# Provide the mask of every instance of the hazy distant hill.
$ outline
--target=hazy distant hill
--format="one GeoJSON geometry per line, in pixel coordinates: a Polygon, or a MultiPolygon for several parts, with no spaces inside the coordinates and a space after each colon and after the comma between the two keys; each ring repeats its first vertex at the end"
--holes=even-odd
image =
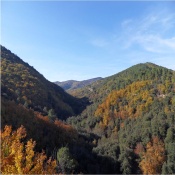
{"type": "Polygon", "coordinates": [[[86,86],[92,83],[102,79],[101,77],[97,77],[97,78],[88,79],[88,80],[79,81],[73,80],[69,80],[61,82],[58,81],[54,83],[56,84],[63,88],[65,90],[71,90],[81,88],[86,86]]]}
{"type": "Polygon", "coordinates": [[[2,95],[8,99],[24,105],[27,107],[41,112],[48,113],[50,109],[54,109],[56,115],[62,118],[74,115],[79,113],[84,107],[82,100],[77,98],[73,97],[65,92],[62,88],[52,83],[45,79],[45,77],[32,67],[10,51],[5,48],[2,45],[1,50],[1,64],[2,80],[1,84],[2,90],[2,95]]]}

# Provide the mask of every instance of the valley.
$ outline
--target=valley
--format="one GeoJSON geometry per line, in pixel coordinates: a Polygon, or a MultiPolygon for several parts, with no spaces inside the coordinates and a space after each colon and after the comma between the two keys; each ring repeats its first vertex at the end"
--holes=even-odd
{"type": "Polygon", "coordinates": [[[30,167],[26,166],[28,159],[24,160],[12,149],[14,144],[23,145],[20,150],[26,150],[26,154],[29,154],[30,160],[34,159],[44,150],[48,161],[51,156],[50,163],[46,163],[45,159],[40,158],[43,164],[38,171],[39,174],[45,173],[52,174],[54,173],[67,174],[171,174],[175,173],[175,71],[149,62],[137,64],[111,76],[104,78],[95,78],[83,81],[77,81],[73,80],[62,82],[50,82],[41,74],[35,69],[5,47],[1,45],[1,119],[2,159],[1,157],[2,170],[4,174],[15,173],[32,173],[37,174],[35,168],[35,163],[30,167]],[[29,152],[24,145],[31,143],[26,141],[31,139],[35,140],[37,145],[31,147],[34,151],[29,152]],[[26,138],[22,136],[18,137],[18,142],[15,142],[13,135],[17,137],[19,133],[25,133],[18,129],[21,125],[25,128],[26,138]],[[12,132],[7,126],[12,127],[12,132]],[[17,167],[17,160],[20,162],[17,167]]]}

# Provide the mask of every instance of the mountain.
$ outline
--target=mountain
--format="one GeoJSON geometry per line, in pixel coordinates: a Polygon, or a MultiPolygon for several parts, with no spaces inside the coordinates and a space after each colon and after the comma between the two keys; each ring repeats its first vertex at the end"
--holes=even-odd
{"type": "Polygon", "coordinates": [[[40,73],[27,63],[26,63],[21,59],[3,46],[1,46],[1,79],[2,77],[1,86],[1,91],[3,96],[10,100],[13,100],[18,103],[25,105],[26,107],[34,109],[36,111],[42,112],[43,114],[48,115],[49,111],[56,114],[59,118],[63,118],[78,114],[85,108],[86,104],[86,99],[80,99],[73,97],[65,92],[62,88],[50,82],[43,77],[40,73]]]}
{"type": "Polygon", "coordinates": [[[108,174],[112,173],[129,174],[171,174],[175,173],[175,167],[174,163],[175,159],[174,147],[175,139],[174,134],[175,136],[175,71],[150,63],[141,63],[133,66],[121,72],[109,77],[105,78],[83,88],[74,90],[70,93],[78,97],[86,97],[90,99],[91,103],[82,113],[80,116],[74,117],[67,119],[67,122],[76,128],[81,133],[83,132],[92,133],[100,138],[93,140],[94,146],[92,152],[97,154],[99,156],[109,158],[108,165],[106,165],[102,160],[100,163],[102,168],[100,173],[104,173],[108,174]]]}
{"type": "MultiPolygon", "coordinates": [[[[37,151],[46,150],[46,153],[57,160],[56,168],[58,173],[63,174],[67,173],[86,174],[175,174],[175,146],[174,148],[175,139],[175,71],[157,65],[152,63],[143,63],[135,65],[121,72],[106,78],[101,79],[81,88],[68,90],[74,97],[66,93],[62,88],[55,84],[48,81],[37,71],[8,50],[2,46],[1,54],[2,58],[1,65],[2,83],[2,107],[1,111],[2,119],[2,127],[9,125],[16,129],[22,125],[26,128],[28,137],[36,140],[36,147],[37,151]],[[55,118],[55,113],[60,118],[67,119],[63,122],[55,118]]],[[[4,157],[2,162],[13,162],[15,160],[10,154],[8,158],[4,157]]],[[[7,137],[8,143],[2,143],[7,151],[4,155],[9,154],[9,149],[6,149],[10,141],[7,137]]],[[[3,137],[9,134],[9,130],[3,133],[3,137]]],[[[15,157],[19,157],[17,153],[15,157]]],[[[21,139],[25,142],[27,140],[21,139]]]]}
{"type": "Polygon", "coordinates": [[[98,101],[102,99],[108,95],[111,91],[116,90],[123,88],[132,83],[138,81],[150,80],[154,80],[158,82],[162,82],[166,80],[164,79],[169,79],[174,76],[174,71],[157,65],[152,63],[141,63],[133,66],[125,70],[111,76],[102,79],[87,86],[80,89],[77,89],[69,91],[73,96],[80,97],[87,97],[91,100],[94,101],[98,101]]]}
{"type": "Polygon", "coordinates": [[[84,87],[92,83],[102,79],[101,77],[97,77],[97,78],[88,79],[88,80],[79,81],[73,80],[69,80],[61,82],[58,81],[54,83],[56,84],[63,88],[63,89],[67,91],[80,88],[84,87]]]}
{"type": "MultiPolygon", "coordinates": [[[[97,136],[84,133],[78,133],[75,128],[70,125],[66,124],[61,121],[57,119],[55,121],[51,121],[47,116],[43,116],[38,112],[33,111],[32,109],[28,109],[21,104],[17,104],[13,101],[9,101],[3,97],[1,99],[1,131],[4,131],[7,126],[12,127],[12,131],[19,129],[22,125],[26,130],[27,134],[25,139],[20,139],[22,142],[22,144],[26,144],[26,140],[32,140],[36,141],[35,154],[37,150],[39,152],[44,150],[48,157],[52,156],[52,160],[57,159],[57,153],[61,150],[66,148],[68,151],[69,157],[64,152],[63,156],[66,160],[61,165],[63,169],[65,164],[76,174],[82,172],[86,174],[91,172],[92,173],[99,173],[100,163],[97,162],[97,159],[102,160],[105,162],[109,160],[104,157],[99,157],[94,152],[92,155],[92,150],[93,146],[91,143],[97,136]],[[74,166],[70,166],[73,160],[76,160],[76,170],[74,166]]],[[[7,165],[14,166],[16,167],[16,164],[14,165],[12,160],[13,158],[9,150],[6,152],[2,152],[6,155],[1,157],[2,162],[4,162],[3,167],[7,165]]],[[[1,136],[1,146],[7,150],[10,143],[10,139],[7,134],[9,134],[9,129],[8,132],[4,132],[7,141],[5,143],[1,136]]],[[[56,169],[60,170],[61,168],[58,162],[56,169]]],[[[13,171],[18,172],[17,171],[5,168],[8,172],[13,171]]],[[[26,151],[25,146],[22,152],[26,151]]],[[[14,139],[14,135],[10,136],[14,139]]],[[[19,155],[13,152],[16,156],[19,155]]],[[[52,172],[51,174],[56,174],[52,172]]],[[[4,172],[4,169],[1,170],[4,172]]],[[[66,172],[68,171],[66,168],[66,172]]],[[[19,133],[18,136],[19,139],[19,133]]]]}
{"type": "MultiPolygon", "coordinates": [[[[28,156],[33,162],[33,153],[26,147],[24,145],[28,144],[27,140],[34,140],[34,146],[36,143],[35,151],[42,152],[44,150],[47,155],[53,159],[57,159],[57,153],[58,151],[66,148],[70,161],[71,162],[67,166],[71,165],[71,173],[73,172],[77,174],[80,172],[86,172],[87,166],[94,166],[96,159],[95,155],[91,154],[92,146],[85,140],[89,140],[89,136],[85,136],[78,133],[73,127],[58,119],[56,117],[60,119],[65,119],[70,116],[79,114],[84,109],[88,102],[85,98],[81,99],[73,97],[65,92],[62,88],[48,81],[40,73],[9,50],[2,46],[1,47],[1,123],[2,127],[1,132],[4,132],[3,137],[1,134],[1,147],[5,145],[5,150],[9,150],[4,153],[5,157],[1,157],[1,161],[3,165],[8,172],[19,173],[20,175],[23,169],[25,172],[23,157],[20,157],[21,163],[17,166],[15,161],[13,155],[20,156],[15,152],[11,153],[11,138],[16,141],[13,134],[9,139],[6,134],[5,127],[7,130],[7,125],[11,127],[13,131],[20,128],[23,125],[27,132],[27,138],[20,137],[20,134],[24,135],[23,131],[19,130],[18,137],[21,141],[23,147],[20,147],[19,151],[26,153],[26,149],[29,151],[28,156]],[[73,169],[72,165],[72,161],[75,157],[78,163],[75,160],[76,169],[73,169]],[[3,143],[5,136],[8,143],[3,143]],[[84,159],[84,162],[80,161],[84,159]],[[19,168],[21,166],[22,170],[19,168]]],[[[58,174],[65,174],[64,166],[61,170],[58,162],[56,169],[60,168],[58,174]]],[[[45,160],[45,155],[42,153],[42,160],[45,160]]],[[[36,173],[38,167],[31,167],[29,168],[34,168],[36,173]]],[[[8,174],[3,168],[2,173],[8,174]]],[[[10,134],[8,129],[7,134],[10,134]]],[[[68,161],[66,156],[66,162],[68,161]]],[[[39,160],[38,158],[39,163],[42,164],[39,160]]]]}

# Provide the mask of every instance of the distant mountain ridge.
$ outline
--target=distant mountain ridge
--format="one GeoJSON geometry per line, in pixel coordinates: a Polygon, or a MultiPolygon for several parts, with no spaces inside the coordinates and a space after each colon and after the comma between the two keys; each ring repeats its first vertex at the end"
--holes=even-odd
{"type": "Polygon", "coordinates": [[[86,87],[84,86],[90,85],[90,84],[99,80],[104,79],[101,77],[96,77],[98,78],[94,78],[86,80],[79,81],[75,80],[69,80],[61,82],[58,81],[54,82],[56,84],[63,88],[65,90],[71,90],[86,87]]]}

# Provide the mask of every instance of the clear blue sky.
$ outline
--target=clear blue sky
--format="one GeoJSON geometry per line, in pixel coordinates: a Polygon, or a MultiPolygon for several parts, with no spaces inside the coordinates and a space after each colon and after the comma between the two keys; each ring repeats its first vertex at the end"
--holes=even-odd
{"type": "Polygon", "coordinates": [[[57,1],[19,1],[13,2],[7,1],[3,1],[1,5],[1,36],[2,34],[1,44],[35,68],[50,81],[62,81],[71,79],[82,80],[97,77],[106,77],[123,70],[137,63],[152,62],[165,67],[175,70],[175,2],[154,2],[150,1],[146,2],[130,1],[113,1],[109,2],[101,1],[92,2],[69,1],[65,2],[57,1]]]}

